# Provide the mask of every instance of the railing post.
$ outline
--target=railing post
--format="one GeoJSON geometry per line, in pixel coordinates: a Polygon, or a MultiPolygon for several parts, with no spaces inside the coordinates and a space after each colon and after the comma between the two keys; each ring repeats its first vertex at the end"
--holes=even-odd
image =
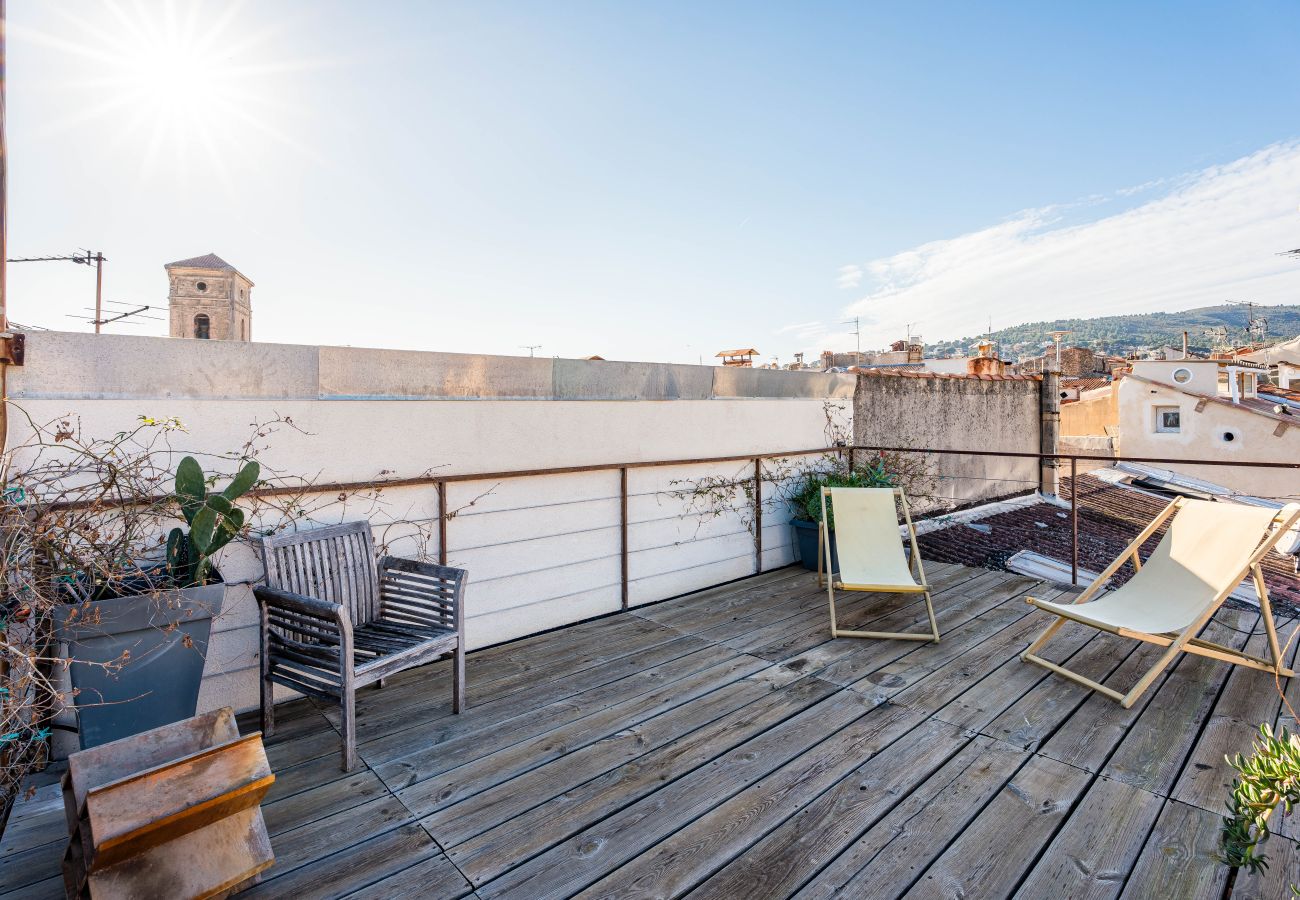
{"type": "Polygon", "coordinates": [[[1077,477],[1077,460],[1073,455],[1070,459],[1071,500],[1071,563],[1072,585],[1078,585],[1078,562],[1079,546],[1078,523],[1078,493],[1079,487],[1077,477]]]}
{"type": "Polygon", "coordinates": [[[754,460],[754,482],[753,486],[754,500],[754,520],[755,560],[755,574],[762,574],[762,554],[763,550],[762,539],[762,458],[757,456],[754,460]]]}
{"type": "Polygon", "coordinates": [[[620,468],[620,552],[621,574],[621,605],[624,610],[629,609],[629,569],[628,546],[628,470],[625,466],[620,468]]]}
{"type": "Polygon", "coordinates": [[[854,471],[855,457],[855,446],[850,445],[847,450],[847,469],[850,474],[854,471]]]}
{"type": "Polygon", "coordinates": [[[447,486],[445,481],[437,481],[438,510],[439,522],[438,530],[439,542],[439,564],[446,566],[448,561],[447,544],[448,519],[447,498],[447,486]]]}

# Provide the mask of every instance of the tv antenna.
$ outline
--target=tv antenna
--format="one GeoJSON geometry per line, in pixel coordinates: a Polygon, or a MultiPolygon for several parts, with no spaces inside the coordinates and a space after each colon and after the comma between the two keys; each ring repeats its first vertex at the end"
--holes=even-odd
{"type": "Polygon", "coordinates": [[[1254,309],[1256,305],[1253,301],[1229,301],[1228,306],[1245,306],[1247,315],[1245,330],[1247,343],[1267,343],[1268,321],[1266,317],[1256,315],[1254,309]]]}
{"type": "Polygon", "coordinates": [[[861,362],[860,335],[860,317],[856,316],[851,319],[843,321],[841,324],[854,324],[855,327],[852,333],[855,337],[856,344],[855,355],[855,365],[860,366],[861,362]]]}
{"type": "Polygon", "coordinates": [[[8,263],[62,261],[68,261],[78,264],[89,266],[93,264],[96,270],[96,289],[95,312],[94,318],[89,320],[95,324],[95,334],[101,333],[101,327],[104,323],[102,305],[103,264],[106,260],[101,251],[92,252],[88,250],[82,250],[77,254],[60,256],[56,255],[7,259],[8,263]]]}
{"type": "Polygon", "coordinates": [[[535,357],[535,350],[540,348],[544,345],[520,345],[521,349],[528,349],[530,358],[535,357]]]}
{"type": "Polygon", "coordinates": [[[161,307],[110,300],[104,302],[120,309],[101,310],[97,312],[87,307],[86,312],[96,312],[94,318],[69,314],[70,317],[94,323],[96,327],[96,333],[99,333],[100,326],[115,322],[121,322],[125,324],[134,324],[137,319],[159,321],[164,321],[162,315],[148,315],[149,312],[163,312],[161,307]]]}

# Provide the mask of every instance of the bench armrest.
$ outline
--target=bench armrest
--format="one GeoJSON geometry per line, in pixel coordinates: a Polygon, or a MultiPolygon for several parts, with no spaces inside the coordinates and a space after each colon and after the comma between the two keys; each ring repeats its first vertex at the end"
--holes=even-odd
{"type": "Polygon", "coordinates": [[[287,618],[308,620],[306,624],[337,630],[345,624],[351,624],[347,609],[339,604],[266,586],[255,586],[254,594],[259,604],[265,611],[282,613],[287,618]]]}

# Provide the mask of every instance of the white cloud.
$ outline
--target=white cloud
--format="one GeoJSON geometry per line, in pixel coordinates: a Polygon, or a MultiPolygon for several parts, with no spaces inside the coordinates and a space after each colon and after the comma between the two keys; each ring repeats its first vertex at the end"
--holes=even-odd
{"type": "Polygon", "coordinates": [[[775,330],[774,334],[780,335],[792,333],[792,332],[804,335],[817,333],[823,330],[822,322],[818,321],[811,321],[807,322],[790,324],[775,330]]]}
{"type": "MultiPolygon", "coordinates": [[[[994,327],[1068,316],[1092,316],[1145,311],[1167,311],[1248,299],[1264,303],[1292,303],[1300,299],[1300,263],[1276,254],[1300,245],[1300,141],[1273,145],[1247,157],[1182,178],[1149,183],[1115,192],[1123,198],[1173,184],[1163,195],[1121,212],[1078,224],[1081,204],[1094,213],[1097,200],[1026,210],[997,225],[951,239],[928,243],[866,265],[864,273],[874,281],[869,294],[846,309],[847,314],[885,314],[901,309],[928,339],[954,338],[983,332],[992,314],[994,327]]],[[[904,323],[884,315],[879,328],[863,331],[863,347],[882,345],[897,337],[904,323]]]]}
{"type": "Polygon", "coordinates": [[[849,289],[859,287],[863,273],[862,267],[856,265],[847,265],[840,267],[836,285],[841,289],[849,289]]]}

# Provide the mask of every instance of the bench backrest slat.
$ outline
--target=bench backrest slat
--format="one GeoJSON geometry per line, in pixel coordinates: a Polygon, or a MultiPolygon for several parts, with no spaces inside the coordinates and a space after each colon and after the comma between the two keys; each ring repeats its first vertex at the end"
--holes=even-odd
{"type": "Polygon", "coordinates": [[[299,594],[340,604],[348,609],[354,626],[377,619],[379,611],[379,590],[375,551],[371,528],[367,522],[359,521],[263,538],[261,542],[269,586],[299,594]]]}

